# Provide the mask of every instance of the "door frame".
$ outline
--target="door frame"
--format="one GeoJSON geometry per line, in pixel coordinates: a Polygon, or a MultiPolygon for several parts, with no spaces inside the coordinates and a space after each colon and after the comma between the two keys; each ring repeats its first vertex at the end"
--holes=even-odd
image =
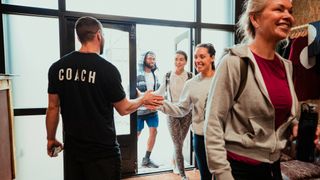
{"type": "MultiPolygon", "coordinates": [[[[194,46],[193,33],[193,29],[191,28],[189,28],[189,32],[187,31],[183,33],[176,37],[175,41],[175,51],[179,50],[178,48],[178,44],[185,39],[189,40],[190,45],[189,50],[190,55],[189,60],[189,64],[190,66],[189,71],[193,73],[196,72],[193,66],[193,50],[194,46]]],[[[189,150],[189,154],[187,154],[183,152],[184,159],[191,165],[193,165],[195,161],[194,157],[196,157],[192,154],[194,154],[193,149],[193,133],[190,128],[189,132],[190,132],[189,136],[190,144],[189,150]]],[[[187,135],[186,138],[188,138],[187,135]]],[[[190,126],[191,128],[191,125],[190,126]]]]}
{"type": "MultiPolygon", "coordinates": [[[[134,113],[130,114],[130,134],[122,135],[117,135],[117,139],[120,145],[121,154],[122,158],[122,163],[121,170],[123,175],[132,175],[136,174],[138,170],[137,159],[137,131],[136,127],[137,121],[137,115],[135,111],[134,113]]],[[[108,19],[98,19],[102,24],[104,28],[109,28],[128,32],[129,36],[129,81],[130,93],[129,95],[130,99],[136,98],[136,74],[137,76],[136,68],[137,64],[136,55],[136,24],[130,23],[122,23],[106,20],[108,19]]],[[[69,16],[64,16],[64,17],[60,24],[63,28],[60,27],[60,55],[61,57],[75,50],[75,41],[74,39],[75,35],[74,26],[76,21],[79,17],[69,16]]]]}

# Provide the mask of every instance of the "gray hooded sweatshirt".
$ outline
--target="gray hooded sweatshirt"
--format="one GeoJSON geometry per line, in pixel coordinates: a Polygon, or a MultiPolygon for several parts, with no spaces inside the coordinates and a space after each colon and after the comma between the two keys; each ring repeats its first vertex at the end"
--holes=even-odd
{"type": "Polygon", "coordinates": [[[228,52],[222,59],[217,69],[209,92],[205,117],[205,140],[208,166],[211,173],[215,173],[217,180],[231,180],[233,179],[229,162],[227,160],[227,151],[228,151],[263,162],[270,163],[277,161],[280,157],[280,151],[285,147],[287,139],[290,134],[290,125],[297,123],[298,101],[296,97],[292,80],[292,65],[290,61],[284,59],[276,54],[284,65],[292,100],[291,114],[285,123],[275,130],[275,110],[272,104],[261,73],[252,53],[247,45],[239,45],[227,50],[228,52]],[[236,102],[234,99],[240,85],[240,57],[244,57],[249,58],[249,65],[246,84],[244,89],[236,102]]]}

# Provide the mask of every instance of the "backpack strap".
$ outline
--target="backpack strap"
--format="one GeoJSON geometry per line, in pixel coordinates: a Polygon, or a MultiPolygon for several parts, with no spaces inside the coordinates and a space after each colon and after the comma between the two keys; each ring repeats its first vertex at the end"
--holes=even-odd
{"type": "Polygon", "coordinates": [[[165,82],[165,86],[167,90],[168,83],[169,85],[171,72],[170,70],[168,73],[167,71],[165,78],[166,78],[165,82]]]}
{"type": "Polygon", "coordinates": [[[247,79],[248,69],[248,58],[240,58],[240,85],[237,93],[235,97],[234,96],[234,101],[237,101],[239,97],[243,91],[245,87],[247,79]]]}
{"type": "Polygon", "coordinates": [[[165,99],[167,99],[171,101],[172,99],[171,95],[169,91],[169,87],[168,86],[170,82],[171,71],[170,71],[166,73],[165,78],[165,90],[166,94],[165,95],[165,99]],[[170,100],[169,98],[170,95],[170,100]]]}
{"type": "Polygon", "coordinates": [[[187,72],[188,78],[189,79],[191,79],[193,76],[194,75],[190,72],[187,72]]]}

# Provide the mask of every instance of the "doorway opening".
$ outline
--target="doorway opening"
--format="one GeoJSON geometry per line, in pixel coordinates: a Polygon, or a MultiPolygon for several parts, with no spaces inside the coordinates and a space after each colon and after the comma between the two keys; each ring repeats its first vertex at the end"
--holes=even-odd
{"type": "MultiPolygon", "coordinates": [[[[191,47],[192,31],[190,28],[183,28],[159,26],[147,25],[136,25],[137,51],[137,69],[142,62],[143,64],[143,55],[148,51],[153,51],[156,55],[156,63],[159,71],[158,76],[160,83],[164,83],[165,74],[169,71],[174,69],[174,58],[176,50],[182,50],[186,52],[188,56],[188,63],[185,70],[191,71],[192,67],[191,61],[192,57],[191,47]]],[[[152,173],[156,172],[172,170],[172,162],[174,149],[171,137],[167,125],[167,118],[165,114],[161,112],[158,112],[159,118],[159,125],[157,129],[157,137],[150,158],[154,162],[160,167],[158,168],[150,168],[142,167],[142,160],[146,153],[147,143],[149,135],[149,130],[147,125],[145,123],[144,129],[142,130],[137,143],[137,161],[138,169],[137,173],[140,174],[152,173]]],[[[189,131],[184,142],[183,151],[185,162],[185,167],[188,168],[193,166],[193,156],[191,152],[191,136],[189,131]]]]}

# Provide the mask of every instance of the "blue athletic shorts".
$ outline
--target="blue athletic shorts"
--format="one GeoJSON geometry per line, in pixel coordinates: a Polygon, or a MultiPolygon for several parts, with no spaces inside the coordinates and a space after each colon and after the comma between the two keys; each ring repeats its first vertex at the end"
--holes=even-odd
{"type": "Polygon", "coordinates": [[[150,114],[139,116],[137,118],[137,130],[138,132],[142,131],[142,130],[144,127],[144,120],[147,123],[148,127],[152,127],[157,128],[159,123],[158,113],[156,112],[150,114]]]}

